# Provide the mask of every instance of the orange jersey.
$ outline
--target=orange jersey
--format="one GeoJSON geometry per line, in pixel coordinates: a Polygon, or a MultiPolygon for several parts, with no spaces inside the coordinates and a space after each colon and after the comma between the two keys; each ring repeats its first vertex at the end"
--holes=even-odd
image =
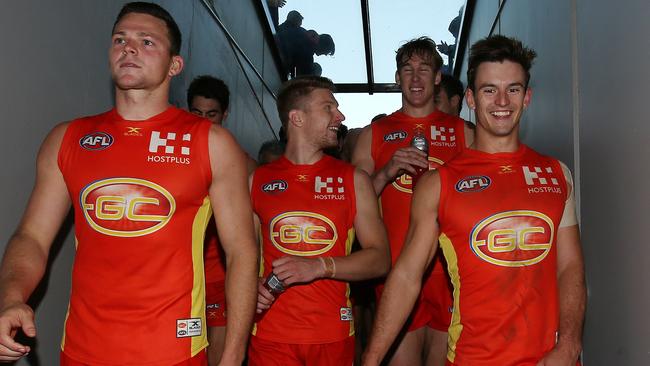
{"type": "Polygon", "coordinates": [[[208,145],[209,122],[177,108],[171,107],[162,113],[144,121],[128,121],[121,118],[115,110],[70,122],[62,142],[57,160],[74,206],[76,249],[69,309],[64,328],[62,351],[71,358],[83,363],[107,365],[166,365],[175,364],[195,356],[206,346],[203,259],[203,240],[211,209],[208,193],[212,174],[209,160],[208,145]]]}
{"type": "Polygon", "coordinates": [[[206,283],[220,282],[225,281],[225,263],[224,258],[222,258],[221,250],[216,225],[214,218],[211,219],[205,234],[205,244],[204,251],[205,271],[206,283]]]}
{"type": "Polygon", "coordinates": [[[517,152],[491,154],[467,149],[440,169],[441,188],[439,205],[440,241],[445,256],[454,290],[454,309],[450,326],[448,360],[455,365],[534,365],[555,346],[559,317],[556,272],[556,245],[558,226],[561,220],[567,196],[567,186],[559,161],[541,155],[522,144],[517,152]]]}
{"type": "MultiPolygon", "coordinates": [[[[449,115],[439,111],[422,118],[414,118],[400,112],[396,112],[386,117],[372,123],[372,142],[371,153],[375,166],[375,171],[379,170],[390,161],[394,153],[398,149],[410,146],[414,131],[418,128],[423,131],[429,143],[429,169],[436,169],[454,156],[465,147],[464,121],[457,117],[449,115]]],[[[390,245],[392,262],[394,264],[402,249],[409,225],[412,190],[412,181],[410,175],[404,174],[385,186],[380,197],[380,206],[390,245]]],[[[440,265],[436,265],[434,271],[442,273],[444,271],[440,265]]]]}
{"type": "MultiPolygon", "coordinates": [[[[254,210],[260,221],[262,239],[262,271],[265,278],[272,270],[272,261],[287,256],[318,257],[337,257],[349,255],[354,238],[353,224],[356,213],[353,166],[325,155],[321,160],[311,165],[295,165],[284,157],[260,167],[255,171],[251,191],[254,210]]],[[[291,286],[278,296],[274,303],[257,321],[253,333],[256,337],[275,342],[301,344],[327,343],[340,341],[354,334],[351,304],[349,297],[349,285],[344,281],[320,279],[308,284],[291,286]]]]}

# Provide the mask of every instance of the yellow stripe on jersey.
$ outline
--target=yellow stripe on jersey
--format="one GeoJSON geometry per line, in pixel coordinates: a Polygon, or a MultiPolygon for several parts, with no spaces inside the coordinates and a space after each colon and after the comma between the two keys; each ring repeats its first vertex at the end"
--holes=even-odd
{"type": "Polygon", "coordinates": [[[447,262],[449,275],[454,288],[453,293],[453,310],[451,322],[448,331],[448,350],[447,357],[449,361],[454,362],[456,353],[456,346],[462,332],[463,327],[460,321],[461,320],[459,299],[460,297],[460,279],[458,269],[458,262],[456,253],[453,245],[450,239],[443,233],[439,236],[439,241],[444,255],[447,262]]]}
{"type": "MultiPolygon", "coordinates": [[[[355,238],[355,232],[354,228],[350,228],[347,233],[347,238],[345,244],[345,255],[347,256],[351,254],[352,248],[355,238]]],[[[351,291],[349,281],[346,284],[346,295],[347,307],[352,311],[352,304],[350,298],[350,293],[351,291]]],[[[349,336],[353,336],[355,334],[354,317],[350,323],[349,336]]]]}
{"type": "Polygon", "coordinates": [[[191,318],[200,318],[202,326],[201,337],[191,337],[191,356],[193,357],[207,346],[207,325],[205,315],[205,289],[204,258],[204,242],[206,229],[212,215],[212,211],[209,197],[205,197],[201,206],[195,215],[192,227],[192,256],[194,277],[193,281],[192,296],[191,318]]]}

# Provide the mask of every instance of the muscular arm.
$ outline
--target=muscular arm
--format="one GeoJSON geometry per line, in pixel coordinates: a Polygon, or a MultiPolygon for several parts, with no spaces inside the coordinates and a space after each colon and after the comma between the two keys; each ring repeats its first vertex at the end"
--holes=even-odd
{"type": "Polygon", "coordinates": [[[354,176],[357,213],[354,222],[356,234],[362,249],[353,253],[346,257],[335,257],[336,274],[333,278],[349,281],[361,280],[383,276],[389,271],[391,262],[390,253],[386,231],[380,216],[375,192],[370,179],[364,171],[357,169],[354,176]]]}
{"type": "Polygon", "coordinates": [[[560,316],[558,341],[554,349],[541,360],[539,365],[556,365],[561,364],[574,365],[581,351],[582,332],[586,302],[586,291],[584,275],[584,264],[580,242],[579,229],[575,217],[573,187],[570,174],[567,167],[562,165],[570,194],[565,209],[558,233],[557,240],[557,270],[558,292],[560,311],[560,316]]]}
{"type": "Polygon", "coordinates": [[[412,202],[410,223],[405,244],[399,257],[388,277],[384,291],[380,301],[369,344],[364,358],[363,365],[379,365],[382,359],[406,320],[420,292],[423,274],[437,250],[439,229],[437,221],[437,214],[440,191],[440,182],[438,173],[434,170],[424,174],[420,179],[414,193],[412,202]]]}
{"type": "Polygon", "coordinates": [[[33,337],[36,333],[33,321],[33,312],[25,303],[41,279],[44,273],[51,244],[70,207],[70,201],[66,186],[57,163],[58,150],[68,124],[61,124],[54,128],[46,138],[40,149],[37,160],[36,182],[21,222],[9,241],[0,270],[0,360],[16,360],[29,351],[29,347],[14,342],[13,338],[17,329],[21,328],[26,335],[33,337]]]}
{"type": "Polygon", "coordinates": [[[258,247],[254,237],[252,213],[247,181],[247,171],[245,155],[229,133],[221,127],[211,126],[209,141],[210,160],[212,169],[212,183],[210,187],[210,197],[221,242],[226,258],[226,295],[228,312],[224,350],[220,365],[240,365],[243,359],[252,322],[256,300],[258,257],[258,247]]]}
{"type": "Polygon", "coordinates": [[[391,182],[398,176],[404,173],[416,174],[415,165],[427,169],[428,165],[426,154],[412,147],[403,148],[396,150],[391,159],[387,164],[381,167],[376,167],[371,154],[372,138],[372,126],[370,125],[364,128],[360,135],[352,157],[352,164],[369,174],[372,180],[372,185],[377,196],[379,196],[387,184],[391,182]]]}

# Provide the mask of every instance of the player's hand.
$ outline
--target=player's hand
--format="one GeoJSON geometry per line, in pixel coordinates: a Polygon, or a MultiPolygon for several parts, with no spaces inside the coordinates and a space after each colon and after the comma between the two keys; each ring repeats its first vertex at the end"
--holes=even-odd
{"type": "Polygon", "coordinates": [[[0,311],[0,362],[16,361],[29,353],[31,347],[20,344],[14,341],[14,337],[20,328],[29,337],[35,337],[36,333],[33,310],[27,305],[23,303],[9,305],[0,311]]]}
{"type": "Polygon", "coordinates": [[[256,313],[259,314],[269,309],[275,300],[275,298],[271,292],[264,286],[265,279],[261,277],[258,281],[258,296],[256,309],[256,313]]]}
{"type": "Polygon", "coordinates": [[[575,352],[566,351],[556,346],[555,348],[545,355],[545,357],[537,363],[537,366],[575,366],[577,362],[578,358],[575,352]]]}
{"type": "Polygon", "coordinates": [[[383,166],[380,173],[383,175],[387,182],[392,181],[399,176],[405,173],[416,174],[416,167],[427,169],[429,166],[427,158],[427,154],[413,147],[409,146],[410,147],[401,148],[395,151],[395,152],[387,164],[383,166]]]}
{"type": "Polygon", "coordinates": [[[273,262],[273,271],[283,283],[286,286],[299,283],[309,283],[324,276],[325,270],[321,260],[317,258],[307,258],[295,256],[287,256],[278,259],[273,262]]]}

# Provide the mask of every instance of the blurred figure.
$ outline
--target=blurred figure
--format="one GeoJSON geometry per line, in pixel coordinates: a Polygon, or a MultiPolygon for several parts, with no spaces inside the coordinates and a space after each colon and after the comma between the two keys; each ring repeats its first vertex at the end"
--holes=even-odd
{"type": "Polygon", "coordinates": [[[285,146],[284,144],[277,140],[275,139],[264,142],[261,146],[258,153],[258,162],[259,166],[267,164],[276,160],[282,156],[284,152],[285,146]]]}
{"type": "Polygon", "coordinates": [[[287,19],[278,27],[277,38],[281,54],[286,68],[286,72],[293,77],[301,75],[322,75],[322,69],[320,65],[314,62],[314,55],[334,55],[335,51],[335,44],[332,38],[329,34],[320,34],[314,30],[307,30],[302,27],[303,16],[297,11],[293,10],[287,15],[287,19]]]}
{"type": "MultiPolygon", "coordinates": [[[[206,230],[204,242],[204,270],[206,282],[205,286],[206,294],[206,321],[208,328],[208,337],[209,345],[207,349],[208,361],[210,366],[216,366],[223,354],[227,319],[226,317],[225,276],[225,257],[220,244],[215,221],[213,216],[206,230]]],[[[191,113],[206,118],[214,124],[221,126],[228,114],[230,92],[227,86],[222,80],[209,75],[203,75],[195,78],[188,87],[187,98],[188,108],[191,113]]],[[[256,166],[255,161],[246,154],[247,162],[247,170],[249,175],[256,166]]]]}
{"type": "Polygon", "coordinates": [[[435,101],[436,109],[448,114],[456,116],[459,116],[462,109],[462,105],[464,90],[462,82],[453,76],[447,74],[443,74],[435,95],[435,101]]]}

